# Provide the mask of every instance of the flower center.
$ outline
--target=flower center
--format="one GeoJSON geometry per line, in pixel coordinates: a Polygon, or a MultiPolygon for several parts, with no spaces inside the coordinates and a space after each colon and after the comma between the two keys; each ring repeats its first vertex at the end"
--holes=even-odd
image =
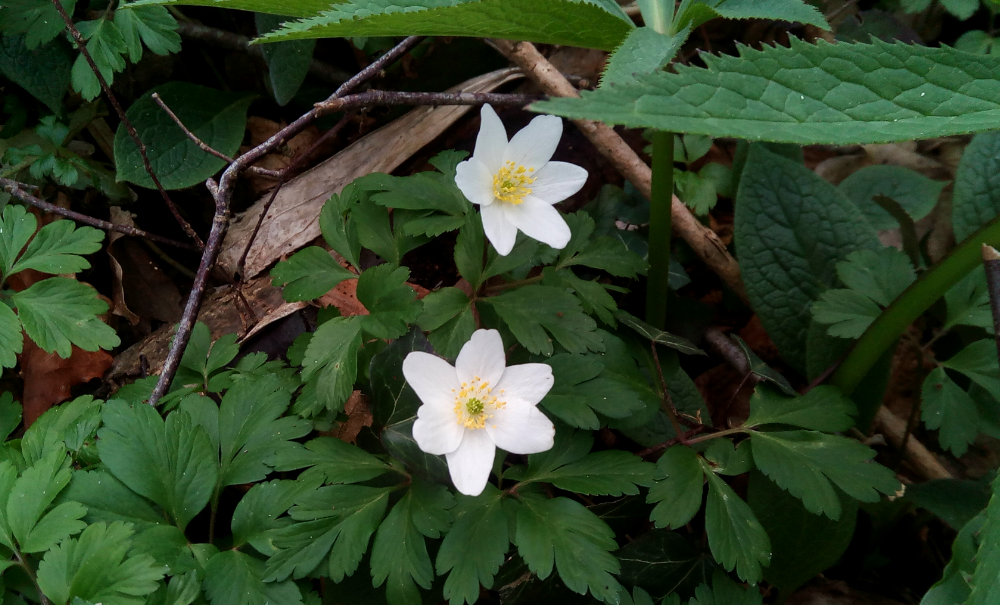
{"type": "Polygon", "coordinates": [[[532,189],[526,186],[533,183],[537,178],[531,176],[535,169],[516,164],[512,161],[508,161],[499,170],[493,178],[494,195],[498,200],[517,205],[523,202],[524,197],[532,193],[532,189]]]}
{"type": "Polygon", "coordinates": [[[488,381],[483,381],[477,376],[470,382],[461,384],[461,389],[453,389],[455,403],[454,407],[457,423],[469,429],[484,429],[488,419],[493,418],[493,414],[489,412],[504,408],[506,404],[493,395],[488,381]]]}

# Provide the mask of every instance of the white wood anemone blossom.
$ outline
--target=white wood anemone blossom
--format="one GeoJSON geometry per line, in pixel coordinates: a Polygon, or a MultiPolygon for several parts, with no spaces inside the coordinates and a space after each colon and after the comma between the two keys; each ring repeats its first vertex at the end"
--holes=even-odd
{"type": "Polygon", "coordinates": [[[538,116],[508,141],[505,128],[492,107],[487,104],[481,110],[481,125],[472,157],[457,166],[455,183],[469,201],[480,206],[485,235],[499,254],[505,256],[511,252],[519,229],[528,236],[557,249],[563,249],[570,240],[571,232],[565,220],[553,206],[582,189],[588,175],[585,169],[570,163],[550,161],[562,134],[562,119],[555,116],[538,116]]]}
{"type": "Polygon", "coordinates": [[[422,352],[409,352],[402,365],[404,377],[422,402],[412,429],[413,437],[421,450],[432,455],[445,455],[452,480],[458,491],[469,496],[479,495],[487,484],[494,462],[496,447],[515,454],[532,454],[552,449],[555,430],[553,424],[536,406],[552,387],[553,377],[550,365],[533,363],[507,367],[502,340],[497,330],[480,330],[475,332],[459,353],[454,367],[441,358],[422,352]]]}

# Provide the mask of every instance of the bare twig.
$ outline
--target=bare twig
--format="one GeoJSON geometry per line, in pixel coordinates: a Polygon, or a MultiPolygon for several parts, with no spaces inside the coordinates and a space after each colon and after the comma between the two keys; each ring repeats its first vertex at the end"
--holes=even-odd
{"type": "MultiPolygon", "coordinates": [[[[208,153],[231,164],[234,160],[228,156],[216,150],[203,141],[187,128],[182,121],[169,107],[162,99],[158,93],[153,93],[152,98],[160,107],[167,114],[192,142],[196,144],[199,148],[208,153]]],[[[256,174],[273,178],[280,178],[279,171],[271,170],[254,166],[247,167],[247,170],[256,174]]]]}
{"type": "MultiPolygon", "coordinates": [[[[702,224],[678,198],[673,196],[671,211],[673,230],[685,240],[705,263],[743,300],[747,301],[746,292],[741,279],[739,266],[716,234],[702,224]]],[[[630,181],[648,199],[651,193],[651,170],[612,128],[600,122],[589,120],[572,120],[580,130],[626,179],[630,181]]],[[[567,79],[529,42],[514,42],[496,39],[490,43],[522,69],[526,75],[539,85],[546,94],[555,97],[578,97],[579,93],[567,79]]]]}
{"type": "Polygon", "coordinates": [[[179,248],[190,250],[199,250],[195,245],[152,234],[130,226],[116,224],[79,213],[48,202],[34,196],[26,191],[27,185],[10,179],[0,178],[0,189],[25,202],[46,212],[54,213],[87,225],[101,229],[119,232],[124,234],[143,238],[179,248]]]}
{"type": "Polygon", "coordinates": [[[59,0],[52,0],[52,3],[60,15],[78,48],[96,77],[101,87],[138,149],[145,169],[173,215],[187,235],[192,238],[199,247],[203,247],[203,242],[187,221],[180,214],[179,210],[170,198],[152,169],[144,144],[119,103],[86,47],[86,42],[59,0]]]}
{"type": "Polygon", "coordinates": [[[385,67],[411,50],[425,38],[421,36],[410,36],[401,42],[346,81],[335,91],[331,98],[341,97],[351,92],[361,85],[378,76],[385,67]]]}
{"type": "Polygon", "coordinates": [[[408,105],[471,105],[490,104],[500,106],[509,106],[522,107],[545,98],[537,95],[493,93],[462,93],[405,92],[378,90],[369,90],[365,92],[318,103],[315,106],[321,115],[360,107],[408,105]]]}

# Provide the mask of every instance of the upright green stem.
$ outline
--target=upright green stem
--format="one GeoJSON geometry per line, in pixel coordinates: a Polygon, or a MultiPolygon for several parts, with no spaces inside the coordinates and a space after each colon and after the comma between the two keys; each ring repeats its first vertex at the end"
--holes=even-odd
{"type": "Polygon", "coordinates": [[[880,357],[905,330],[937,300],[981,262],[981,247],[983,243],[995,246],[1000,245],[1000,215],[968,238],[952,251],[950,255],[929,269],[888,307],[879,316],[862,336],[832,376],[831,383],[841,389],[844,394],[850,395],[880,357]]]}
{"type": "Polygon", "coordinates": [[[673,176],[674,134],[669,132],[655,132],[653,137],[652,173],[649,233],[649,269],[647,283],[646,322],[662,330],[665,325],[669,284],[670,251],[672,230],[671,213],[673,190],[673,176]]]}

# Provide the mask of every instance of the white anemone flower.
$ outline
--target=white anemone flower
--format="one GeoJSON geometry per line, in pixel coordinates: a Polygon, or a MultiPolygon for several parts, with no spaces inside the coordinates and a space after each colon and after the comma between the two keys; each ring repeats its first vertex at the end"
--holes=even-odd
{"type": "Polygon", "coordinates": [[[477,330],[461,350],[453,367],[441,358],[422,352],[409,352],[402,365],[404,377],[422,402],[412,429],[413,438],[422,451],[434,455],[445,455],[453,482],[458,491],[469,496],[479,495],[486,486],[493,466],[496,448],[518,454],[531,454],[545,451],[553,447],[554,425],[536,406],[552,387],[553,377],[550,365],[533,363],[507,367],[501,337],[497,330],[477,330]]]}
{"type": "Polygon", "coordinates": [[[588,176],[586,169],[569,163],[550,161],[562,134],[562,119],[555,116],[538,116],[508,141],[504,126],[490,105],[484,105],[481,112],[481,125],[472,157],[457,166],[455,183],[469,201],[480,206],[485,235],[500,255],[508,255],[513,248],[518,229],[530,237],[557,249],[565,248],[572,235],[567,223],[553,205],[571,196],[582,188],[588,176]]]}

